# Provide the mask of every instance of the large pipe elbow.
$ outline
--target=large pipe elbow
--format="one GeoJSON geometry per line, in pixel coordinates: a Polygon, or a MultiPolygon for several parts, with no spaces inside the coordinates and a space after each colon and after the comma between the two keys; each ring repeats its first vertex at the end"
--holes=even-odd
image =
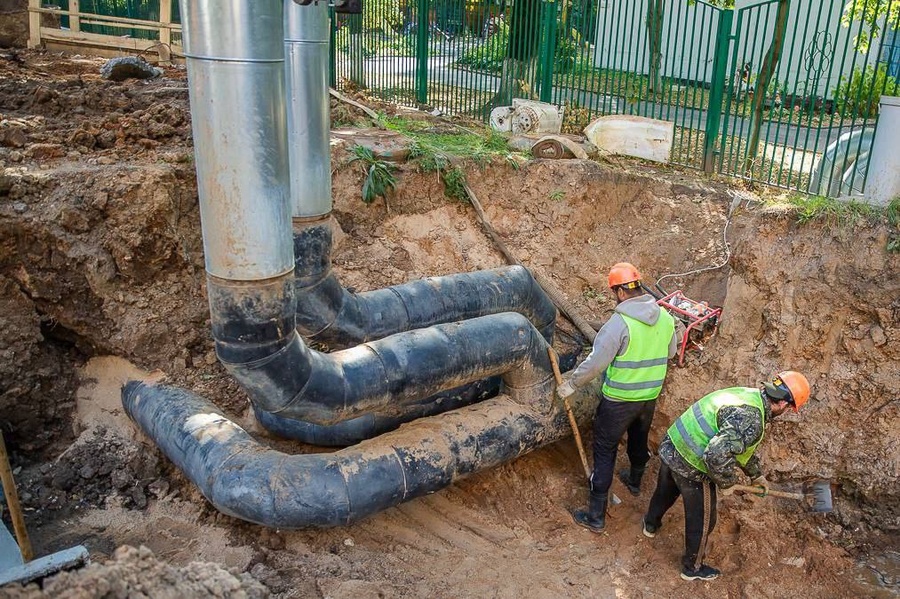
{"type": "Polygon", "coordinates": [[[523,316],[515,313],[505,313],[403,333],[330,354],[311,351],[294,331],[278,351],[251,361],[236,362],[223,352],[231,345],[219,346],[219,356],[226,368],[244,387],[257,408],[284,418],[299,420],[318,425],[331,425],[373,412],[392,417],[401,417],[408,405],[464,384],[495,376],[502,376],[511,393],[529,392],[533,395],[551,380],[546,341],[523,316]]]}
{"type": "Polygon", "coordinates": [[[130,381],[122,389],[124,410],[220,511],[246,521],[277,528],[329,527],[349,524],[387,508],[440,489],[469,474],[513,459],[561,437],[567,433],[566,418],[558,409],[545,415],[502,396],[434,417],[418,420],[393,432],[334,453],[289,455],[264,447],[209,402],[180,388],[130,381]]]}
{"type": "Polygon", "coordinates": [[[364,293],[353,293],[342,287],[331,269],[332,233],[328,220],[309,221],[294,219],[295,290],[297,301],[297,328],[303,336],[326,344],[333,348],[341,348],[379,339],[401,332],[504,312],[516,312],[525,316],[542,334],[548,342],[552,342],[557,312],[554,304],[527,269],[521,266],[512,266],[480,271],[428,278],[364,293]]]}

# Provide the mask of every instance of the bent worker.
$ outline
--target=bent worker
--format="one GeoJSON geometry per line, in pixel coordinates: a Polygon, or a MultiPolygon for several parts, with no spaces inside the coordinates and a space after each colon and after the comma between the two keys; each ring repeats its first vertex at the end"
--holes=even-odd
{"type": "Polygon", "coordinates": [[[755,451],[763,438],[765,424],[791,407],[796,412],[809,400],[810,388],[807,379],[798,372],[784,371],[763,384],[760,389],[740,387],[729,388],[710,393],[695,403],[671,425],[659,448],[661,461],[657,486],[643,521],[643,535],[654,538],[661,526],[663,516],[681,495],[683,499],[685,514],[685,550],[683,556],[681,577],[686,580],[713,580],[719,576],[719,570],[703,563],[707,540],[716,524],[716,485],[725,496],[738,479],[738,466],[764,494],[768,491],[768,484],[755,451]]]}
{"type": "Polygon", "coordinates": [[[566,382],[558,388],[558,393],[563,399],[599,376],[604,376],[599,404],[594,417],[593,468],[589,484],[589,498],[587,510],[575,510],[573,517],[576,523],[594,532],[601,532],[605,526],[607,500],[620,439],[627,433],[627,452],[630,462],[630,471],[619,474],[633,495],[639,494],[641,480],[650,455],[647,444],[657,398],[660,394],[666,374],[668,358],[675,356],[677,348],[676,320],[666,311],[660,308],[653,297],[644,293],[639,271],[631,263],[617,263],[609,272],[608,285],[617,302],[614,314],[595,336],[591,353],[567,378],[566,382]]]}

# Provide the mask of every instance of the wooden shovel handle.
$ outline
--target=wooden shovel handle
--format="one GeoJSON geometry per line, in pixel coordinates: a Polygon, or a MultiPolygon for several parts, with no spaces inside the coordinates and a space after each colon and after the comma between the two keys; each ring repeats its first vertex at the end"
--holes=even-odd
{"type": "Polygon", "coordinates": [[[0,480],[10,513],[11,520],[24,562],[29,562],[34,558],[31,544],[25,525],[24,517],[10,465],[7,452],[2,433],[0,433],[0,480]]]}
{"type": "MultiPolygon", "coordinates": [[[[790,499],[801,500],[805,499],[805,494],[793,493],[775,490],[770,490],[764,495],[790,499]]],[[[759,495],[761,492],[761,487],[742,485],[734,485],[733,488],[736,491],[755,494],[759,495]]]]}
{"type": "MultiPolygon", "coordinates": [[[[564,405],[576,443],[585,473],[586,477],[590,478],[591,472],[578,427],[577,422],[575,418],[570,404],[567,398],[563,398],[564,405]]],[[[548,347],[548,354],[556,381],[558,386],[562,385],[563,381],[559,366],[557,354],[552,347],[548,347]]]]}

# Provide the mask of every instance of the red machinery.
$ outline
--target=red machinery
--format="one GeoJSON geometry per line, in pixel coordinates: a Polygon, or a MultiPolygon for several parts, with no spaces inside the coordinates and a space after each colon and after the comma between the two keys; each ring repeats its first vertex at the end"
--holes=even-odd
{"type": "Polygon", "coordinates": [[[698,302],[685,297],[682,291],[678,290],[657,300],[658,305],[666,309],[687,326],[681,341],[678,362],[679,366],[683,366],[684,356],[687,347],[690,343],[695,347],[702,349],[701,340],[715,333],[722,312],[722,308],[712,308],[704,302],[698,302]]]}

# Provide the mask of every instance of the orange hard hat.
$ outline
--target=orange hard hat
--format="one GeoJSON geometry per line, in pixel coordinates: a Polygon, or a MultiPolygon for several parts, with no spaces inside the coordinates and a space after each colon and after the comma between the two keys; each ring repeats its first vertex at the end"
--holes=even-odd
{"type": "Polygon", "coordinates": [[[611,269],[608,276],[608,286],[612,288],[623,285],[629,288],[636,288],[640,286],[641,275],[634,265],[626,262],[622,262],[614,265],[611,269]],[[630,283],[634,283],[634,285],[627,285],[630,283]]]}
{"type": "Polygon", "coordinates": [[[810,395],[810,386],[808,381],[804,375],[795,371],[783,371],[774,376],[770,382],[764,383],[764,387],[768,396],[776,400],[786,400],[792,405],[795,412],[798,412],[800,408],[808,402],[810,395]]]}

